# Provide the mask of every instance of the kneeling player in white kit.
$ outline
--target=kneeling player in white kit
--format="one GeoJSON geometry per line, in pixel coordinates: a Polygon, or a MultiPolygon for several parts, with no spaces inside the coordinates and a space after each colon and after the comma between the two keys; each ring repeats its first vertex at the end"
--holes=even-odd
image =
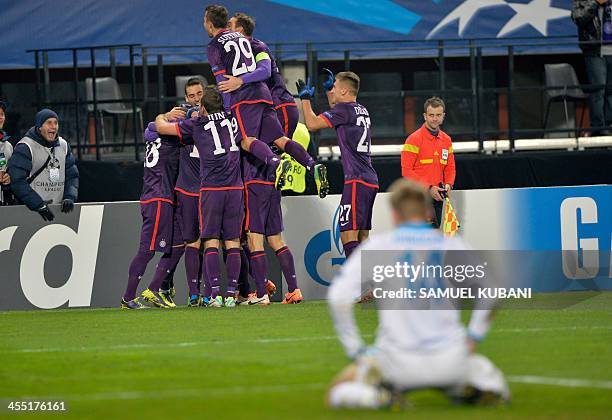
{"type": "Polygon", "coordinates": [[[510,394],[503,374],[485,357],[474,353],[475,344],[484,338],[490,327],[491,312],[489,303],[476,302],[476,308],[489,308],[473,310],[467,332],[460,320],[460,311],[454,308],[439,310],[414,310],[411,302],[405,310],[378,310],[379,322],[375,344],[367,348],[360,336],[353,314],[353,305],[362,292],[362,287],[370,287],[374,284],[369,278],[362,284],[362,252],[371,250],[400,251],[403,256],[421,254],[425,251],[459,251],[469,249],[459,237],[446,238],[437,230],[430,228],[426,222],[431,205],[427,192],[414,182],[403,179],[392,184],[390,201],[396,228],[388,233],[373,237],[362,245],[347,261],[329,289],[329,304],[337,333],[347,355],[354,361],[336,377],[327,395],[327,402],[331,407],[362,408],[378,408],[390,406],[393,397],[412,390],[432,388],[441,390],[456,401],[489,403],[509,400],[510,394]]]}

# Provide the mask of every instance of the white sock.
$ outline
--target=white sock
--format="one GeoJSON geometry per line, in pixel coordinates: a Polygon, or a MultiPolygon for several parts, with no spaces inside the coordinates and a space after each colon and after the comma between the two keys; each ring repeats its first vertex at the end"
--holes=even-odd
{"type": "Polygon", "coordinates": [[[334,408],[368,408],[373,409],[381,407],[389,400],[386,392],[380,390],[374,386],[358,382],[343,382],[332,388],[330,392],[330,405],[334,408]]]}

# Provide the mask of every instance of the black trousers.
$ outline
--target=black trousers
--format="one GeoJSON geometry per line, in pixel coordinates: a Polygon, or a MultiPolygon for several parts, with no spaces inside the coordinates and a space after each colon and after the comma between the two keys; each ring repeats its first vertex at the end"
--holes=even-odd
{"type": "Polygon", "coordinates": [[[433,200],[434,218],[432,221],[432,225],[436,228],[440,228],[440,227],[442,220],[442,213],[444,201],[439,201],[433,200]]]}

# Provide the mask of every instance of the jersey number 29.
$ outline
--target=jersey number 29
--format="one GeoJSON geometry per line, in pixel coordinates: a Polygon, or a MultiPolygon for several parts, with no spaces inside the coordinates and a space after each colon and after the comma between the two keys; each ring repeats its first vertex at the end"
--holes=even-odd
{"type": "Polygon", "coordinates": [[[238,38],[238,42],[232,41],[227,42],[223,45],[226,52],[230,52],[230,48],[234,50],[234,59],[232,69],[232,75],[236,77],[245,73],[254,71],[256,67],[256,63],[249,40],[245,38],[238,38]],[[251,61],[251,64],[247,66],[244,62],[240,64],[241,55],[243,55],[246,59],[251,61]]]}

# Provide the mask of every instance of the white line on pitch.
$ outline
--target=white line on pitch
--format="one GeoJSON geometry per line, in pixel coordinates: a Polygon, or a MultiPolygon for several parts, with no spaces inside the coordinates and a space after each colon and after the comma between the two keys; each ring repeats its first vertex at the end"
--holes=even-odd
{"type": "Polygon", "coordinates": [[[529,376],[509,376],[507,381],[514,383],[548,385],[576,388],[591,388],[612,389],[612,381],[603,381],[582,379],[570,378],[557,378],[551,377],[529,376]]]}
{"type": "MultiPolygon", "coordinates": [[[[74,401],[98,401],[129,400],[150,399],[174,397],[190,397],[235,394],[248,394],[305,390],[318,390],[323,389],[328,385],[324,383],[307,383],[303,384],[290,384],[252,387],[240,386],[220,388],[182,389],[168,389],[161,391],[131,391],[107,392],[88,394],[29,396],[10,397],[11,399],[30,400],[64,400],[69,402],[74,401]]],[[[562,378],[531,376],[509,376],[508,381],[514,383],[558,386],[574,388],[589,388],[612,389],[612,381],[601,381],[571,378],[562,378]]]]}
{"type": "MultiPolygon", "coordinates": [[[[226,340],[195,342],[163,343],[149,343],[101,346],[93,346],[42,348],[33,348],[6,350],[6,352],[17,353],[46,353],[69,352],[103,351],[141,349],[147,349],[152,348],[156,349],[192,347],[202,345],[221,345],[244,344],[268,344],[319,341],[336,340],[336,336],[313,336],[309,337],[292,337],[261,339],[243,340],[226,340]]],[[[553,331],[570,331],[594,329],[612,329],[612,326],[572,326],[568,327],[514,328],[506,329],[493,329],[491,334],[502,333],[523,333],[553,331]]],[[[368,334],[361,336],[365,338],[370,338],[374,335],[368,334]]]]}
{"type": "Polygon", "coordinates": [[[165,399],[169,397],[201,397],[234,394],[253,394],[275,392],[318,390],[323,389],[329,385],[322,383],[305,383],[303,384],[291,384],[247,386],[239,386],[216,388],[201,388],[175,389],[169,388],[164,390],[142,391],[130,391],[108,392],[85,394],[57,395],[9,397],[12,400],[32,400],[36,401],[47,400],[63,400],[69,403],[72,401],[99,401],[153,399],[161,398],[165,399]]]}

